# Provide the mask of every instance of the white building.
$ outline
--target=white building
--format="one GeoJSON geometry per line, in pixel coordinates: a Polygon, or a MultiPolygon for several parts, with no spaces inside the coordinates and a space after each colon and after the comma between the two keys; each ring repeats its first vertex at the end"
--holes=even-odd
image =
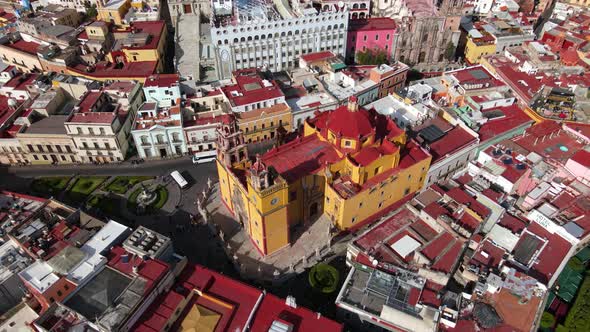
{"type": "Polygon", "coordinates": [[[434,107],[434,103],[431,98],[433,89],[427,85],[423,84],[417,84],[410,87],[402,93],[406,97],[396,94],[390,94],[385,97],[371,103],[366,106],[367,109],[374,109],[379,113],[391,117],[400,128],[412,127],[422,123],[427,119],[436,115],[437,111],[434,107]]]}
{"type": "Polygon", "coordinates": [[[138,154],[140,158],[161,158],[173,156],[180,156],[187,153],[186,143],[183,131],[183,122],[180,105],[178,105],[167,108],[159,108],[155,102],[147,102],[142,105],[139,111],[132,130],[132,134],[138,154]]]}
{"type": "Polygon", "coordinates": [[[322,51],[331,51],[337,55],[345,56],[348,21],[348,10],[337,12],[323,12],[319,13],[313,7],[303,8],[291,8],[284,2],[275,1],[273,7],[260,0],[255,1],[233,2],[233,16],[214,16],[211,28],[211,37],[215,52],[217,74],[220,79],[229,79],[233,70],[256,67],[267,68],[274,72],[298,67],[299,56],[303,54],[322,51]]]}
{"type": "Polygon", "coordinates": [[[179,74],[156,74],[148,77],[143,86],[144,95],[147,102],[155,102],[158,106],[163,107],[174,106],[179,98],[181,98],[181,94],[179,82],[179,74]]]}
{"type": "Polygon", "coordinates": [[[140,85],[133,82],[115,82],[101,91],[90,91],[83,96],[76,106],[65,125],[67,134],[73,138],[80,159],[85,162],[103,162],[124,161],[129,147],[129,134],[139,106],[143,100],[140,85]]]}

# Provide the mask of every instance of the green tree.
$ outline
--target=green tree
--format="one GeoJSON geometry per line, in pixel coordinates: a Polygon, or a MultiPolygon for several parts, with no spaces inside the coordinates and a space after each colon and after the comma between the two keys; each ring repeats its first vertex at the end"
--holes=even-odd
{"type": "Polygon", "coordinates": [[[548,329],[553,328],[553,327],[555,324],[555,318],[551,313],[547,312],[543,312],[541,319],[540,325],[542,329],[548,329]]]}
{"type": "Polygon", "coordinates": [[[388,62],[388,55],[385,51],[377,49],[372,50],[368,49],[364,51],[357,52],[356,57],[356,62],[360,65],[378,65],[383,64],[388,62]]]}
{"type": "Polygon", "coordinates": [[[85,12],[87,18],[93,18],[97,17],[98,14],[96,4],[92,4],[88,1],[85,1],[84,4],[86,10],[86,14],[85,12]]]}
{"type": "Polygon", "coordinates": [[[456,47],[452,42],[449,42],[447,45],[445,52],[445,56],[447,60],[451,61],[453,60],[455,55],[456,47]]]}

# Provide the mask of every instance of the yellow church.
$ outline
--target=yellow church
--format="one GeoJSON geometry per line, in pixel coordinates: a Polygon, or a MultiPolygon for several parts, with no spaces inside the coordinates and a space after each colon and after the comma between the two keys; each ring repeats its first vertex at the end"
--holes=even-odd
{"type": "Polygon", "coordinates": [[[316,118],[305,121],[303,135],[260,156],[251,161],[242,135],[235,123],[225,124],[218,129],[218,155],[217,164],[222,201],[250,236],[252,241],[262,255],[271,254],[290,245],[293,228],[299,226],[307,227],[324,213],[336,229],[343,230],[357,227],[387,209],[406,196],[421,189],[431,162],[430,154],[413,141],[408,141],[405,133],[390,118],[359,107],[355,97],[350,97],[348,104],[331,111],[316,114],[316,118]]]}

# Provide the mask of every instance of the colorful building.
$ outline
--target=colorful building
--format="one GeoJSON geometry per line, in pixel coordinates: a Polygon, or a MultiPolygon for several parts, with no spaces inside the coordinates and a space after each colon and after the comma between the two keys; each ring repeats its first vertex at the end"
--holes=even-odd
{"type": "Polygon", "coordinates": [[[163,68],[167,31],[165,21],[148,21],[146,22],[134,22],[127,28],[120,30],[113,31],[115,41],[112,50],[107,56],[108,60],[114,63],[128,63],[147,62],[145,63],[157,62],[155,72],[161,72],[163,68]]]}
{"type": "Polygon", "coordinates": [[[495,38],[489,33],[482,29],[478,30],[473,29],[469,33],[467,37],[467,41],[465,49],[465,57],[468,62],[473,64],[479,63],[483,56],[491,54],[495,54],[496,50],[495,38]]]}
{"type": "Polygon", "coordinates": [[[396,44],[396,23],[392,18],[384,17],[377,17],[359,20],[354,20],[350,22],[348,30],[346,60],[352,62],[356,61],[355,55],[359,52],[364,52],[368,50],[379,51],[386,53],[388,59],[395,53],[394,48],[396,44]]]}
{"type": "Polygon", "coordinates": [[[99,0],[97,3],[97,7],[98,15],[97,19],[106,22],[112,23],[119,26],[123,24],[124,19],[125,15],[128,11],[131,6],[131,0],[111,0],[107,1],[103,0],[99,0]]]}
{"type": "Polygon", "coordinates": [[[331,221],[333,227],[342,230],[358,227],[378,214],[382,213],[408,195],[422,188],[430,164],[431,156],[413,141],[407,142],[405,132],[397,127],[393,121],[375,112],[359,108],[356,97],[351,97],[347,105],[319,114],[313,119],[305,121],[303,136],[257,157],[255,162],[249,161],[243,133],[235,125],[224,125],[218,132],[218,169],[222,201],[242,225],[261,254],[266,255],[289,246],[292,240],[292,229],[297,226],[306,226],[323,214],[331,221]]]}
{"type": "Polygon", "coordinates": [[[275,105],[246,112],[236,113],[235,114],[239,130],[241,130],[244,136],[244,140],[248,143],[264,141],[270,139],[277,139],[280,135],[292,131],[292,115],[290,107],[284,103],[275,105]]]}

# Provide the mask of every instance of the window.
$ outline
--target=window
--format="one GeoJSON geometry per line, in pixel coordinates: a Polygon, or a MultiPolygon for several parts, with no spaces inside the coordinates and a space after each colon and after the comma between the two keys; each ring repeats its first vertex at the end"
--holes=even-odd
{"type": "Polygon", "coordinates": [[[386,40],[389,40],[390,38],[390,34],[387,34],[386,36],[386,40]]]}
{"type": "Polygon", "coordinates": [[[346,144],[343,144],[347,147],[351,146],[351,142],[347,140],[344,142],[346,144]]]}
{"type": "Polygon", "coordinates": [[[57,151],[60,153],[62,153],[63,152],[61,146],[59,145],[57,146],[56,147],[57,151]]]}
{"type": "Polygon", "coordinates": [[[407,187],[404,191],[404,196],[409,194],[410,190],[409,186],[408,189],[407,187]]]}
{"type": "Polygon", "coordinates": [[[356,217],[353,217],[351,221],[353,223],[357,222],[356,221],[356,217]]]}
{"type": "Polygon", "coordinates": [[[94,132],[93,128],[88,128],[89,132],[89,134],[94,135],[94,132]]]}
{"type": "Polygon", "coordinates": [[[79,134],[83,134],[82,128],[78,127],[77,128],[77,133],[79,134]]]}
{"type": "Polygon", "coordinates": [[[363,204],[363,202],[360,202],[359,204],[359,208],[362,208],[363,204]]]}
{"type": "Polygon", "coordinates": [[[47,156],[45,155],[42,156],[44,160],[48,160],[47,156]]]}
{"type": "Polygon", "coordinates": [[[363,41],[367,41],[367,36],[366,34],[363,38],[363,41]]]}
{"type": "MultiPolygon", "coordinates": [[[[297,191],[290,191],[289,194],[289,202],[295,201],[297,198],[297,191]]],[[[327,200],[329,201],[328,197],[327,200]]]]}
{"type": "Polygon", "coordinates": [[[375,40],[378,41],[379,40],[379,36],[377,33],[375,36],[375,40]]]}
{"type": "MultiPolygon", "coordinates": [[[[66,150],[68,153],[72,153],[72,151],[69,145],[66,146],[66,150]]],[[[73,160],[73,157],[72,158],[73,160]]]]}
{"type": "Polygon", "coordinates": [[[59,289],[57,292],[57,295],[61,297],[63,294],[59,289]]]}
{"type": "Polygon", "coordinates": [[[99,131],[100,129],[100,133],[101,135],[105,135],[106,133],[104,128],[100,128],[99,131]]]}
{"type": "Polygon", "coordinates": [[[50,297],[49,301],[50,299],[50,303],[54,303],[55,301],[56,300],[52,297],[50,297]]]}
{"type": "Polygon", "coordinates": [[[381,202],[378,204],[378,208],[382,208],[383,204],[383,202],[381,202]]]}
{"type": "Polygon", "coordinates": [[[29,151],[29,152],[33,152],[34,150],[33,146],[30,144],[29,145],[28,143],[27,148],[29,151]]]}

